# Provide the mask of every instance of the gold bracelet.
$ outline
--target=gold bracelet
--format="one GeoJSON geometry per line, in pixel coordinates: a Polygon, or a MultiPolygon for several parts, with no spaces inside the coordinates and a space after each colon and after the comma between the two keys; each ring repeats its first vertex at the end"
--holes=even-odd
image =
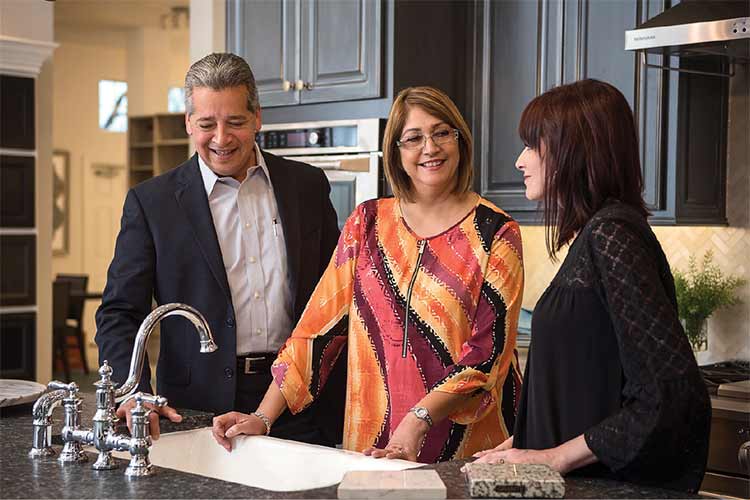
{"type": "Polygon", "coordinates": [[[270,433],[271,427],[271,423],[269,418],[263,413],[259,410],[256,410],[251,414],[259,418],[264,424],[266,428],[265,436],[266,435],[267,437],[270,433]]]}

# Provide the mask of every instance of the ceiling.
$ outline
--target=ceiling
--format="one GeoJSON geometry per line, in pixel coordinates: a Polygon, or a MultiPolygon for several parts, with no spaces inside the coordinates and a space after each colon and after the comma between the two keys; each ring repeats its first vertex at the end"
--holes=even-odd
{"type": "Polygon", "coordinates": [[[129,29],[141,27],[165,27],[173,22],[174,18],[170,13],[178,13],[183,27],[187,25],[187,14],[189,7],[190,0],[56,0],[54,10],[55,24],[75,27],[106,29],[129,29]]]}

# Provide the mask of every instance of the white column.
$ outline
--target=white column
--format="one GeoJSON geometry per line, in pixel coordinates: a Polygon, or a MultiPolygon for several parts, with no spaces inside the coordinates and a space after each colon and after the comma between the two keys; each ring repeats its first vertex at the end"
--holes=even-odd
{"type": "Polygon", "coordinates": [[[190,62],[192,63],[213,52],[226,52],[226,0],[190,0],[190,62]]]}

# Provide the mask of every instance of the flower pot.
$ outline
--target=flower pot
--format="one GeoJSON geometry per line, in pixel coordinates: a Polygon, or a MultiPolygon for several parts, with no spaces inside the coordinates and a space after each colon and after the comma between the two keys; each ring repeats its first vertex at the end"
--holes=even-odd
{"type": "Polygon", "coordinates": [[[696,352],[706,351],[708,348],[708,326],[707,318],[693,317],[688,317],[680,320],[693,350],[696,352]]]}

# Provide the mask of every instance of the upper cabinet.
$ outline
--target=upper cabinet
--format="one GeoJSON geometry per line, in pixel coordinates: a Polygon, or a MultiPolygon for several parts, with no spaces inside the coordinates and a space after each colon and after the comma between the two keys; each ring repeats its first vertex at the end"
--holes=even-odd
{"type": "Polygon", "coordinates": [[[261,106],[266,107],[375,98],[381,96],[382,3],[378,0],[328,0],[323,2],[308,0],[228,0],[228,50],[244,57],[252,67],[256,78],[261,106]]]}
{"type": "MultiPolygon", "coordinates": [[[[597,78],[613,84],[624,94],[634,111],[639,134],[645,187],[644,196],[653,214],[650,222],[658,224],[725,224],[725,190],[728,83],[724,78],[666,71],[642,64],[640,55],[624,51],[624,32],[663,11],[664,1],[628,0],[605,2],[593,0],[509,0],[501,2],[481,0],[475,12],[474,27],[477,55],[473,81],[475,94],[473,118],[480,193],[508,211],[521,222],[540,222],[537,203],[525,200],[523,178],[515,169],[515,161],[523,146],[516,131],[521,112],[531,99],[552,87],[585,78],[597,78]]],[[[716,71],[721,63],[700,56],[679,61],[681,67],[716,71]]],[[[661,56],[648,56],[648,64],[662,64],[661,56]]]]}

